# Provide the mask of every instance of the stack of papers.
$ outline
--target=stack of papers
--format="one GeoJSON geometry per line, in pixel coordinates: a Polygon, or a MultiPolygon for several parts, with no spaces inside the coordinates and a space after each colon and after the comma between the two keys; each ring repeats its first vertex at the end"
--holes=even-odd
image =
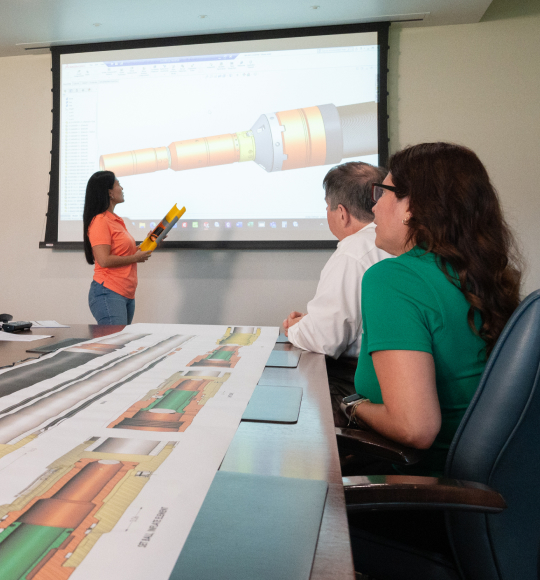
{"type": "Polygon", "coordinates": [[[33,327],[38,328],[69,328],[69,325],[63,325],[53,320],[45,320],[43,321],[29,321],[31,322],[33,327]]]}
{"type": "Polygon", "coordinates": [[[19,342],[27,342],[40,340],[44,339],[49,338],[54,335],[43,335],[19,333],[4,332],[0,332],[0,341],[19,342]]]}

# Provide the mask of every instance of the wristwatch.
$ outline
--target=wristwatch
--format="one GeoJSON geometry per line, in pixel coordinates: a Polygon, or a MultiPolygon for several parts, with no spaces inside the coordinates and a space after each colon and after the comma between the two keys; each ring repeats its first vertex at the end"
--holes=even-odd
{"type": "Polygon", "coordinates": [[[344,398],[340,404],[341,409],[349,421],[349,425],[355,421],[352,415],[356,407],[360,404],[366,401],[370,402],[369,399],[361,395],[355,394],[344,398]]]}

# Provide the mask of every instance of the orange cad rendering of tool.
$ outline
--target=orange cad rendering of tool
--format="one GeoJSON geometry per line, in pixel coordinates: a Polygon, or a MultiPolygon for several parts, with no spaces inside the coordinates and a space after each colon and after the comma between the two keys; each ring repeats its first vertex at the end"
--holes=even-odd
{"type": "Polygon", "coordinates": [[[165,170],[182,171],[241,162],[252,161],[268,172],[273,172],[340,163],[342,159],[378,153],[378,106],[375,101],[338,106],[331,103],[262,114],[252,127],[247,131],[180,140],[172,143],[168,146],[102,154],[99,160],[100,169],[113,171],[117,177],[136,175],[165,170]]]}
{"type": "Polygon", "coordinates": [[[178,209],[176,203],[163,219],[150,233],[140,246],[141,250],[146,252],[155,250],[157,246],[177,222],[181,216],[185,213],[186,209],[185,207],[178,209]]]}

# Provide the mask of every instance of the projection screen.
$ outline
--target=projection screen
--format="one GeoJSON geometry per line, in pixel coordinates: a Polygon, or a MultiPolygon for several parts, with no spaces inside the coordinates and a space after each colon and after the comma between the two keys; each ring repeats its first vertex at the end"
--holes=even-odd
{"type": "Polygon", "coordinates": [[[142,41],[53,48],[53,142],[49,207],[45,239],[40,247],[79,248],[82,242],[82,215],[86,184],[91,174],[101,169],[114,171],[124,189],[125,202],[115,208],[136,240],[141,242],[175,203],[187,210],[171,231],[165,244],[174,247],[330,247],[336,243],[328,228],[322,181],[328,170],[339,163],[358,160],[381,166],[387,158],[386,57],[388,24],[376,24],[142,41]]]}

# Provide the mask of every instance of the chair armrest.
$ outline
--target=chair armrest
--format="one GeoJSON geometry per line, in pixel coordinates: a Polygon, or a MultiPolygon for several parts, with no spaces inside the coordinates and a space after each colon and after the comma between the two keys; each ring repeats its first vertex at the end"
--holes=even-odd
{"type": "Polygon", "coordinates": [[[422,457],[422,451],[417,449],[411,448],[390,440],[379,434],[372,431],[336,427],[335,429],[339,452],[347,452],[353,454],[366,453],[380,458],[389,460],[393,463],[406,466],[418,463],[422,457]]]}
{"type": "Polygon", "coordinates": [[[395,475],[377,475],[373,476],[356,476],[343,478],[345,497],[348,510],[353,511],[380,509],[388,510],[393,509],[426,509],[459,510],[475,511],[487,513],[499,513],[507,507],[505,501],[499,493],[485,485],[478,483],[452,479],[430,477],[395,475]]]}

